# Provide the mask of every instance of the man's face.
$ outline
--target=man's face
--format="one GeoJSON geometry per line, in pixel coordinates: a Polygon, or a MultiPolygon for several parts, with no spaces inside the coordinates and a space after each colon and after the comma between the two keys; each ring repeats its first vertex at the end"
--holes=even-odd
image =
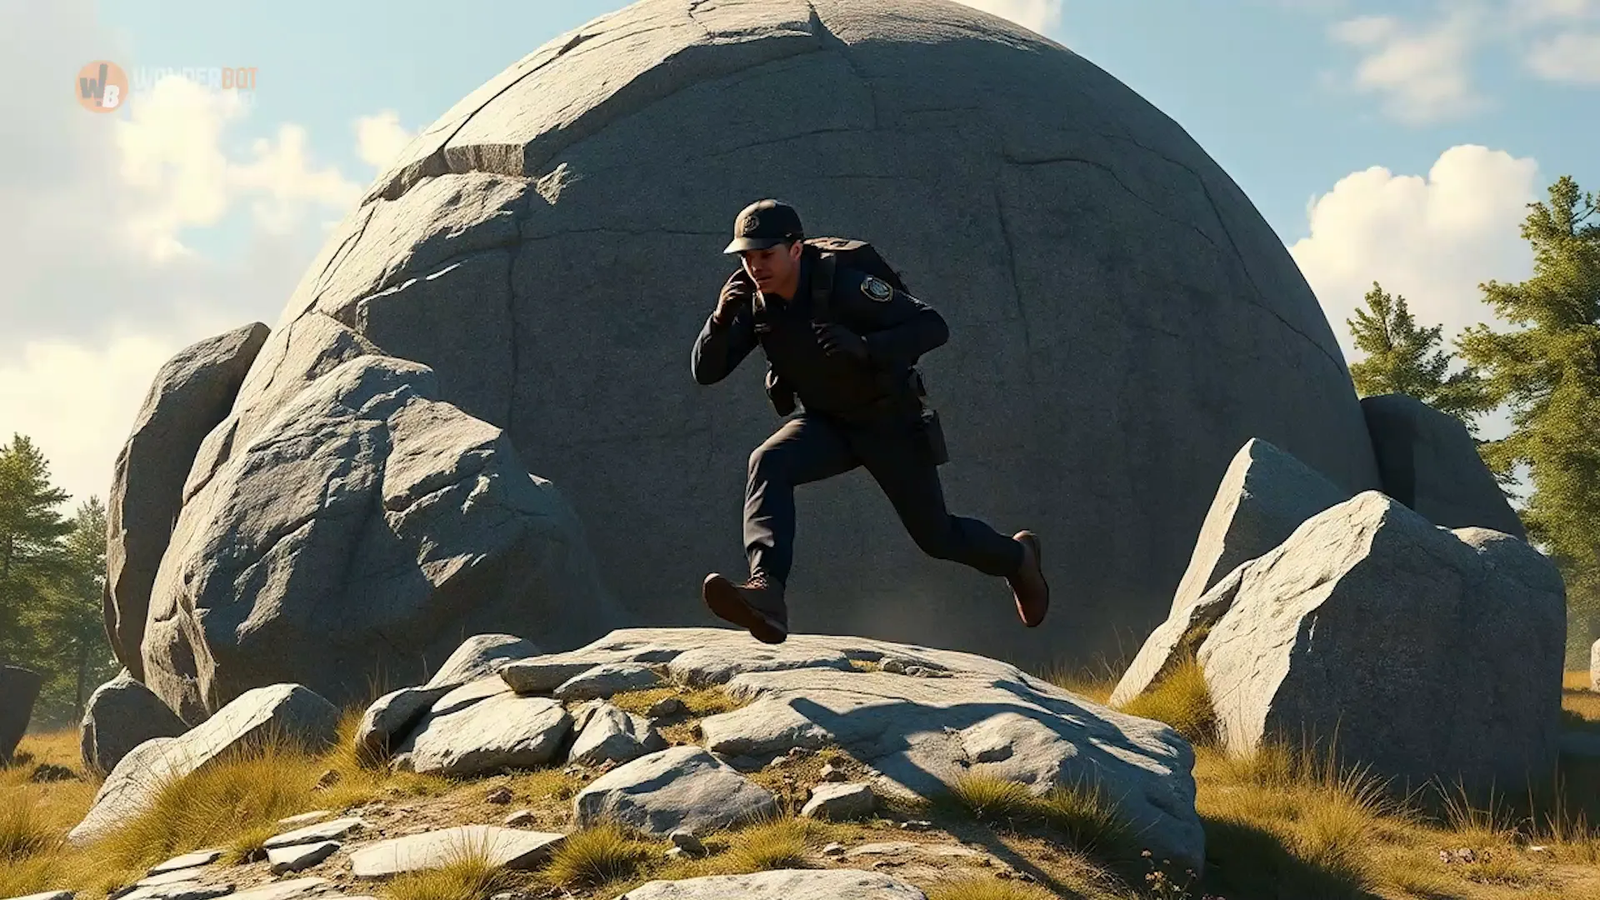
{"type": "Polygon", "coordinates": [[[744,251],[740,254],[746,271],[764,294],[780,288],[791,287],[797,278],[799,262],[803,248],[799,242],[788,244],[780,244],[769,248],[744,251]]]}

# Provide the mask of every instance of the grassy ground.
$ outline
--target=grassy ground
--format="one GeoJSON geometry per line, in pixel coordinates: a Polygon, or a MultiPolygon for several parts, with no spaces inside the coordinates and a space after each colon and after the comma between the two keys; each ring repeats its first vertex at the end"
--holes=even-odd
{"type": "MultiPolygon", "coordinates": [[[[1203,679],[1191,664],[1125,711],[1170,723],[1196,745],[1197,806],[1206,829],[1209,863],[1203,881],[1139,853],[1104,798],[1088,787],[1065,786],[1041,798],[995,779],[965,778],[948,796],[912,806],[891,802],[872,820],[841,825],[793,819],[826,762],[856,773],[862,764],[837,749],[791,759],[751,776],[778,795],[783,813],[776,819],[707,837],[704,858],[670,858],[670,843],[612,825],[573,831],[570,800],[599,771],[555,768],[459,781],[394,772],[359,761],[350,748],[357,712],[347,715],[338,749],[314,755],[283,745],[258,746],[166,788],[154,809],[91,848],[67,849],[61,839],[88,809],[97,785],[83,773],[73,732],[28,736],[17,765],[0,771],[0,898],[65,887],[95,900],[173,855],[202,847],[224,847],[228,878],[242,885],[271,879],[257,851],[282,817],[314,809],[360,812],[376,837],[459,824],[499,824],[510,810],[529,810],[532,828],[570,833],[560,851],[537,872],[497,872],[469,853],[447,868],[373,885],[352,882],[343,854],[296,877],[317,874],[351,893],[376,893],[387,900],[482,900],[500,891],[608,900],[648,880],[819,866],[879,867],[924,887],[931,900],[1037,900],[1050,897],[1126,900],[1217,897],[1246,900],[1337,897],[1436,900],[1575,900],[1600,895],[1600,822],[1600,767],[1565,766],[1559,786],[1537,786],[1526,795],[1469,803],[1447,793],[1396,797],[1362,774],[1331,770],[1280,750],[1233,760],[1218,751],[1203,679]],[[824,847],[889,841],[968,847],[963,856],[902,855],[841,860],[824,847]],[[35,772],[70,769],[70,779],[34,782],[35,772]],[[908,832],[905,820],[927,820],[933,828],[908,832]],[[510,789],[510,804],[490,800],[502,786],[510,789]],[[316,788],[330,770],[339,774],[332,787],[316,788]]],[[[663,733],[676,744],[697,740],[699,719],[735,706],[720,690],[702,688],[675,692],[687,710],[664,723],[663,733]]],[[[1587,691],[1587,675],[1572,674],[1564,700],[1568,727],[1600,729],[1600,695],[1587,691]]],[[[1113,682],[1057,676],[1055,681],[1103,703],[1113,682]]],[[[618,706],[640,713],[673,690],[661,689],[618,696],[618,706]]]]}

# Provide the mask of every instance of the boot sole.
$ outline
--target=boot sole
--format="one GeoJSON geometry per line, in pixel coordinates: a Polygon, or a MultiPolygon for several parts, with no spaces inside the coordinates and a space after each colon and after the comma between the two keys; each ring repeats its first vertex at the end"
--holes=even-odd
{"type": "Polygon", "coordinates": [[[759,641],[769,644],[779,644],[784,642],[787,636],[787,629],[782,629],[743,601],[732,582],[719,576],[710,576],[703,585],[703,598],[712,612],[720,618],[747,630],[759,641]]]}
{"type": "Polygon", "coordinates": [[[1025,626],[1031,628],[1039,626],[1043,621],[1049,609],[1050,602],[1049,585],[1043,574],[1042,563],[1042,552],[1040,542],[1036,536],[1030,533],[1021,539],[1027,544],[1039,569],[1040,582],[1043,586],[1043,603],[1036,619],[1030,621],[1021,601],[1020,597],[1015,604],[1018,615],[1025,626]]]}

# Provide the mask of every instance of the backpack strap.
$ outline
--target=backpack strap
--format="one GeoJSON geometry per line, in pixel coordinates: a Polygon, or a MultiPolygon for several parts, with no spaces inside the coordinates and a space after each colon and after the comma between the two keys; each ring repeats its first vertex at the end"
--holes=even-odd
{"type": "Polygon", "coordinates": [[[824,322],[831,321],[830,308],[836,270],[837,258],[833,253],[823,252],[818,255],[811,279],[811,297],[813,318],[817,321],[824,322]]]}

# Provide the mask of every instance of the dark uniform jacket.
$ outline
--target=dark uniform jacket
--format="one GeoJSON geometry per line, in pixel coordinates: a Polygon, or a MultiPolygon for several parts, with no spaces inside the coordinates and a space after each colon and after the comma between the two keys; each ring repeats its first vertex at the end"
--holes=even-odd
{"type": "Polygon", "coordinates": [[[919,405],[909,383],[910,369],[920,355],[940,346],[948,339],[948,325],[936,310],[904,292],[892,290],[886,300],[877,300],[865,290],[869,275],[841,266],[836,269],[827,318],[866,338],[869,359],[864,363],[844,354],[827,356],[815,332],[810,288],[815,256],[809,251],[802,257],[800,277],[793,301],[763,295],[764,310],[759,324],[753,308],[754,284],[742,268],[728,280],[741,281],[749,290],[728,322],[719,327],[709,316],[692,349],[692,369],[697,383],[710,385],[726,378],[759,343],[775,375],[789,386],[808,412],[819,412],[850,422],[915,411],[919,405]]]}

